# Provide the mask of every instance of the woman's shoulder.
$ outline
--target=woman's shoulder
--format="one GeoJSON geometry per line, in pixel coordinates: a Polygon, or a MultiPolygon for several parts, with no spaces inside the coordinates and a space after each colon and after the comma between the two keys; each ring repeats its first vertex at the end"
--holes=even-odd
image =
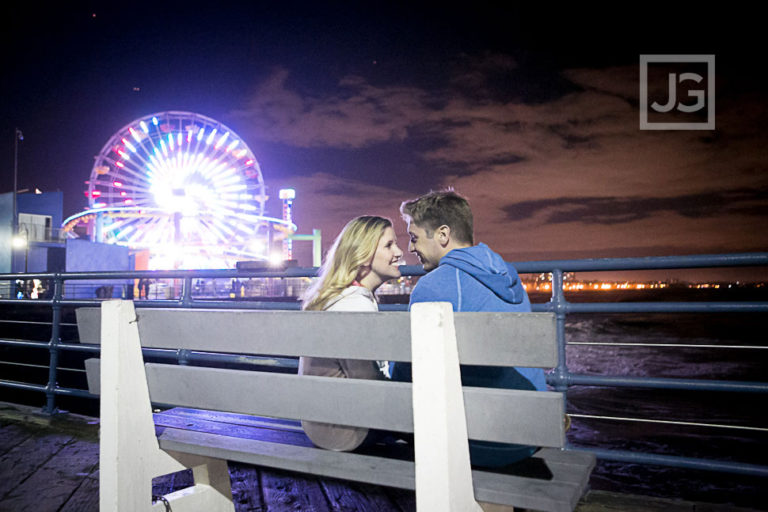
{"type": "Polygon", "coordinates": [[[325,309],[328,311],[378,311],[377,302],[372,292],[365,287],[357,286],[350,286],[341,291],[337,299],[325,309]]]}

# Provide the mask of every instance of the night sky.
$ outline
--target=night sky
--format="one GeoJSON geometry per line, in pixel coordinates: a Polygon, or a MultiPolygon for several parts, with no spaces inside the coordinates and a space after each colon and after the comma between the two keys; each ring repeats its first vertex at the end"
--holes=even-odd
{"type": "MultiPolygon", "coordinates": [[[[621,11],[547,5],[543,7],[376,3],[364,8],[352,3],[249,2],[248,8],[224,2],[135,2],[106,6],[73,2],[68,8],[18,2],[2,8],[2,59],[0,121],[0,192],[12,189],[14,126],[23,130],[18,166],[20,187],[64,191],[65,218],[88,205],[83,192],[95,157],[113,133],[136,118],[166,110],[195,111],[227,124],[243,138],[259,160],[270,195],[269,214],[280,217],[278,188],[296,188],[295,219],[302,234],[320,227],[326,247],[348,219],[364,213],[387,215],[395,220],[402,244],[407,244],[404,224],[398,221],[399,202],[448,185],[469,198],[475,211],[476,236],[510,260],[765,251],[768,246],[768,163],[767,94],[762,16],[746,11],[726,13],[698,6],[676,9],[665,3],[621,11]],[[641,54],[715,54],[716,130],[639,130],[639,63],[641,54]]],[[[655,65],[649,75],[649,94],[661,104],[667,98],[667,72],[706,72],[705,64],[655,65]]],[[[701,114],[657,114],[653,121],[701,121],[701,114]]],[[[309,258],[309,247],[296,246],[299,259],[309,258]]]]}

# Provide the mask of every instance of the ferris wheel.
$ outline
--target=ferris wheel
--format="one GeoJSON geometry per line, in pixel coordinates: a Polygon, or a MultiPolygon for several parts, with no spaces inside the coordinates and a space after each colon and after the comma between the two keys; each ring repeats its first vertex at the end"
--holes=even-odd
{"type": "Polygon", "coordinates": [[[125,126],[109,139],[95,160],[86,191],[90,207],[78,217],[90,216],[95,223],[92,237],[97,241],[151,250],[156,268],[230,268],[237,259],[266,257],[264,243],[271,224],[282,221],[264,216],[266,196],[262,172],[252,152],[236,133],[218,121],[197,113],[168,111],[142,117],[125,126]]]}

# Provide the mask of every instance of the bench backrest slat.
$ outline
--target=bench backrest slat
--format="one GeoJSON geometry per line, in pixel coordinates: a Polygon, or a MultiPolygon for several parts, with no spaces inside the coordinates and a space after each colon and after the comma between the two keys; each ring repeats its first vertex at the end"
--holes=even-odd
{"type": "MultiPolygon", "coordinates": [[[[137,309],[137,317],[142,346],[147,347],[283,356],[307,356],[373,360],[410,361],[410,321],[408,312],[344,312],[154,309],[137,309]]],[[[557,365],[557,355],[554,314],[548,313],[496,313],[475,312],[454,314],[460,361],[464,364],[552,368],[557,365]]],[[[99,343],[100,313],[98,308],[80,308],[77,312],[81,343],[99,343]]]]}
{"type": "MultiPolygon", "coordinates": [[[[413,433],[411,383],[360,380],[279,374],[275,373],[147,363],[145,367],[152,402],[195,408],[350,425],[413,433]],[[280,389],[279,393],[257,391],[280,389]]],[[[469,438],[487,441],[526,444],[549,447],[563,447],[565,433],[562,418],[564,396],[560,393],[464,387],[464,396],[469,438]]],[[[98,374],[98,359],[88,359],[89,376],[98,374]]]]}

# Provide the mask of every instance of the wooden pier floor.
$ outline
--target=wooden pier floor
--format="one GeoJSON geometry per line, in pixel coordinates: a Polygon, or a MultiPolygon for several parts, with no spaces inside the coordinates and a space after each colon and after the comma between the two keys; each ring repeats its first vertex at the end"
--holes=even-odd
{"type": "MultiPolygon", "coordinates": [[[[51,418],[40,414],[38,409],[0,401],[0,512],[98,512],[98,419],[71,414],[51,418]]],[[[336,511],[406,512],[415,510],[415,497],[413,492],[384,487],[361,484],[263,469],[241,464],[230,463],[233,494],[237,512],[336,511]]],[[[638,512],[665,511],[751,512],[748,509],[619,494],[601,491],[590,491],[578,506],[577,512],[638,512]]],[[[188,485],[192,480],[187,472],[156,479],[153,489],[154,494],[162,494],[188,485]]]]}

